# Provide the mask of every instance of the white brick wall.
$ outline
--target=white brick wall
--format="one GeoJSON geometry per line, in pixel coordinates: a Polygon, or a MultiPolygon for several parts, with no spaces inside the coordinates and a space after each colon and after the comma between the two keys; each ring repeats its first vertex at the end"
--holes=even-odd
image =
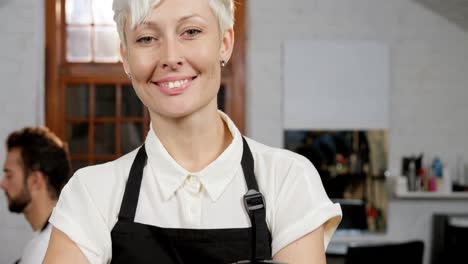
{"type": "MultiPolygon", "coordinates": [[[[288,0],[250,0],[248,4],[247,108],[246,123],[248,135],[267,144],[281,147],[283,143],[282,112],[282,53],[281,45],[285,40],[294,39],[345,41],[355,40],[380,42],[390,47],[390,143],[390,168],[393,173],[399,173],[401,156],[421,152],[426,153],[426,163],[435,155],[439,155],[453,171],[457,155],[463,155],[468,162],[468,33],[432,11],[410,0],[288,0]]],[[[430,249],[429,238],[429,212],[421,213],[423,209],[439,207],[443,210],[468,212],[467,206],[462,202],[454,202],[442,207],[446,203],[438,202],[432,204],[424,202],[392,202],[389,209],[389,234],[372,238],[379,239],[405,239],[411,236],[425,240],[426,244],[426,253],[425,260],[427,264],[430,249]],[[402,225],[400,216],[415,217],[425,224],[416,228],[402,225]],[[408,204],[422,210],[408,210],[408,204]],[[407,212],[414,212],[413,216],[407,212]]]]}
{"type": "MultiPolygon", "coordinates": [[[[44,49],[43,6],[43,0],[0,0],[0,78],[1,82],[0,93],[0,160],[2,167],[5,156],[5,141],[8,134],[12,131],[27,125],[37,125],[43,123],[44,108],[43,104],[44,98],[44,62],[43,53],[44,49]]],[[[6,198],[2,191],[0,195],[0,263],[12,263],[21,256],[21,251],[32,235],[31,228],[22,215],[13,215],[8,211],[6,198]]]]}

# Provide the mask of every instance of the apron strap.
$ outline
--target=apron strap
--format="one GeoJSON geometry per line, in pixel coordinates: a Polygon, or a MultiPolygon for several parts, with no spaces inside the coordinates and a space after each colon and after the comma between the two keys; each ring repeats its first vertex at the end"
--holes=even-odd
{"type": "Polygon", "coordinates": [[[133,222],[135,217],[136,211],[143,174],[143,171],[146,163],[147,157],[144,143],[139,149],[131,168],[130,172],[125,189],[123,198],[119,214],[119,220],[133,222]]]}
{"type": "Polygon", "coordinates": [[[251,189],[258,191],[258,187],[254,172],[254,161],[252,153],[244,137],[242,137],[243,143],[243,153],[241,161],[241,163],[244,175],[248,190],[253,190],[251,189]]]}
{"type": "Polygon", "coordinates": [[[254,163],[253,156],[247,143],[243,136],[243,154],[241,162],[248,190],[248,191],[244,196],[244,205],[250,219],[252,228],[251,231],[251,263],[256,263],[256,255],[262,255],[258,251],[260,247],[256,246],[261,244],[265,237],[267,237],[271,240],[270,234],[266,222],[266,209],[263,195],[259,191],[259,190],[254,171],[254,163]]]}

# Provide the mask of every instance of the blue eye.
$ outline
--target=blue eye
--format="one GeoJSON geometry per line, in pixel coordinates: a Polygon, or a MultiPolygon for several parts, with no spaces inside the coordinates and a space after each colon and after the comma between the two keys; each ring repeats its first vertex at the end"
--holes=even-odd
{"type": "Polygon", "coordinates": [[[155,37],[148,36],[144,36],[146,37],[142,37],[138,39],[137,38],[137,42],[143,44],[149,44],[157,39],[153,38],[155,37]]]}

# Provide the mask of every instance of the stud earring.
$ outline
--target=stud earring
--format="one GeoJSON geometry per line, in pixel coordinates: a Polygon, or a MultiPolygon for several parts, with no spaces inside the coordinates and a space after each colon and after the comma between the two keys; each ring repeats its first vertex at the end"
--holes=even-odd
{"type": "Polygon", "coordinates": [[[220,60],[222,61],[219,63],[221,63],[221,67],[225,67],[226,63],[224,60],[220,60]]]}

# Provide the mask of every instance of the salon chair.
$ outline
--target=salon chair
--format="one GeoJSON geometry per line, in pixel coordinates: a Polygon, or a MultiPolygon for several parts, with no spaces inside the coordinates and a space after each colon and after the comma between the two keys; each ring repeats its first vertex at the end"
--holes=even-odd
{"type": "Polygon", "coordinates": [[[432,244],[431,257],[431,264],[460,263],[468,263],[468,256],[467,252],[468,246],[468,214],[437,214],[433,216],[432,244]]]}

